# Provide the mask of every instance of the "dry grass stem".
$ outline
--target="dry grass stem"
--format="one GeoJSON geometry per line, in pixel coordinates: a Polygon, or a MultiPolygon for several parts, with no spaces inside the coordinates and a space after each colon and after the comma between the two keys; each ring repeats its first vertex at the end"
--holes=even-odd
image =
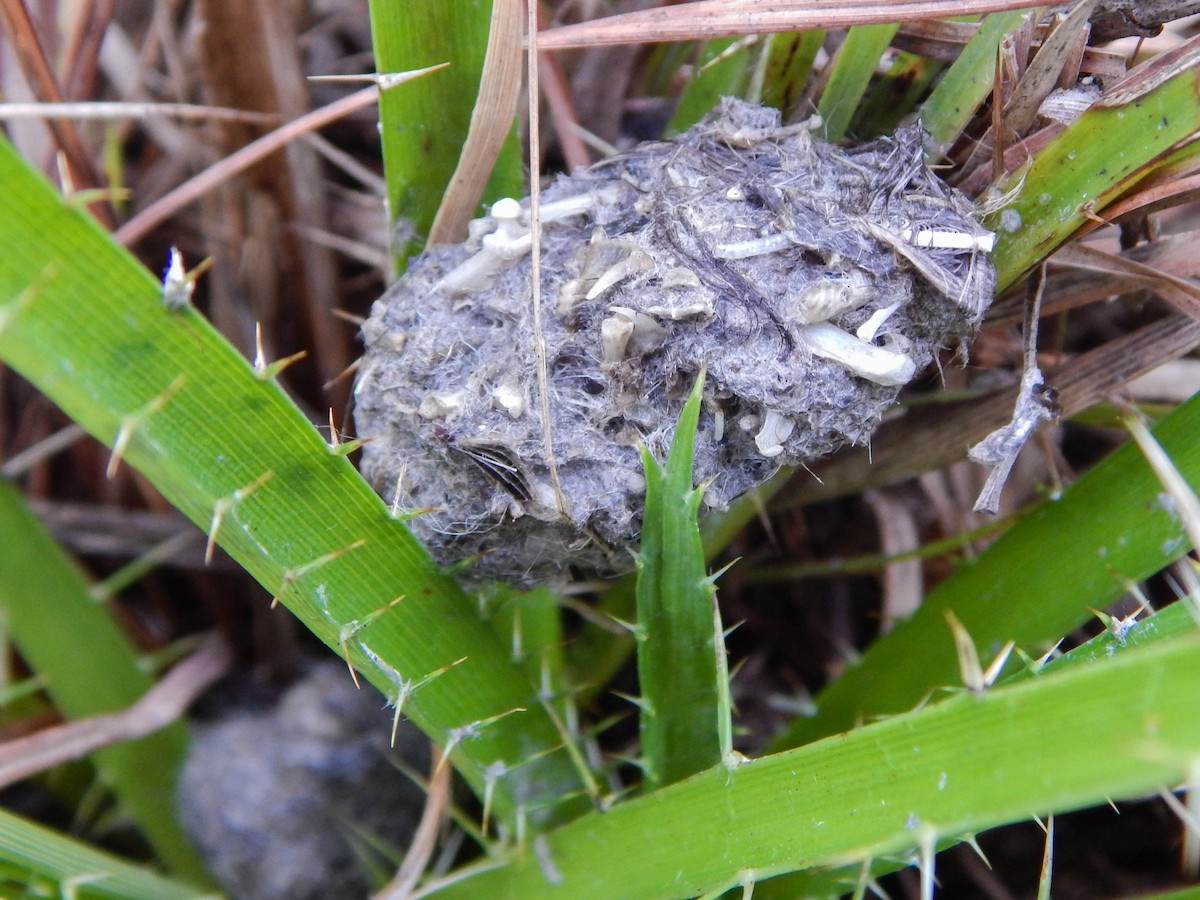
{"type": "Polygon", "coordinates": [[[91,717],[51,728],[0,745],[0,786],[6,786],[114,743],[140,738],[164,727],[177,719],[194,699],[225,673],[233,662],[232,652],[222,641],[212,640],[175,668],[131,707],[121,712],[91,717]]]}
{"type": "Polygon", "coordinates": [[[431,758],[431,773],[428,785],[426,801],[419,824],[402,863],[392,881],[374,896],[374,900],[407,900],[412,897],[417,886],[428,865],[436,845],[439,832],[449,804],[452,779],[452,768],[442,764],[443,752],[435,746],[431,758]]]}
{"type": "Polygon", "coordinates": [[[512,127],[522,79],[521,58],[522,13],[520,0],[497,0],[493,6],[487,47],[478,95],[474,104],[469,129],[458,164],[443,197],[428,237],[429,244],[452,243],[465,239],[467,222],[474,216],[493,166],[512,127]]]}
{"type": "Polygon", "coordinates": [[[758,0],[701,0],[695,2],[623,14],[551,29],[538,35],[539,49],[548,50],[615,44],[700,40],[756,34],[947,18],[1038,6],[1037,0],[967,0],[952,3],[941,0],[897,0],[893,2],[865,3],[854,0],[829,0],[816,6],[809,0],[783,0],[777,3],[758,0]]]}

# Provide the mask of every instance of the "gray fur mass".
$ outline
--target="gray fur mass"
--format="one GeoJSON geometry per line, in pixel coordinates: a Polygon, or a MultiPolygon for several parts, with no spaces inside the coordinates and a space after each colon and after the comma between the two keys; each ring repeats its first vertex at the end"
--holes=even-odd
{"type": "Polygon", "coordinates": [[[408,524],[444,565],[474,557],[466,576],[528,584],[560,579],[569,572],[611,574],[631,567],[641,524],[644,484],[638,444],[664,458],[685,396],[702,370],[706,377],[693,473],[709,509],[719,509],[777,471],[867,439],[904,384],[929,363],[938,346],[973,334],[994,291],[994,270],[985,258],[991,236],[976,223],[970,201],[940,181],[924,164],[918,128],[847,150],[815,140],[806,124],[781,127],[775,110],[727,99],[705,120],[675,140],[646,144],[557,181],[542,192],[541,287],[550,441],[562,494],[557,493],[546,461],[532,303],[528,201],[499,201],[462,244],[431,247],[375,305],[363,331],[366,347],[354,392],[365,477],[398,512],[417,512],[408,524]]]}

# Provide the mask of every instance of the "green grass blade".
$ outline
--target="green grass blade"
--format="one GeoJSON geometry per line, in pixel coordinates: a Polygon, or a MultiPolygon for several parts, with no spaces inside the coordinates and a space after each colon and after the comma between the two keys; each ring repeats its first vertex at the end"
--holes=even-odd
{"type": "Polygon", "coordinates": [[[746,46],[742,39],[727,38],[707,42],[700,47],[696,64],[696,73],[683,90],[667,130],[667,134],[679,134],[694,125],[718,104],[723,96],[743,96],[747,85],[754,48],[746,46]]]}
{"type": "Polygon", "coordinates": [[[704,376],[699,378],[681,414],[665,469],[646,448],[642,450],[647,486],[641,546],[637,562],[637,626],[638,668],[641,696],[641,735],[643,764],[648,789],[671,783],[719,763],[727,747],[730,713],[720,627],[714,628],[715,589],[706,571],[705,558],[696,516],[703,490],[692,485],[692,461],[704,376]]]}
{"type": "Polygon", "coordinates": [[[849,131],[858,138],[863,139],[894,132],[912,112],[946,65],[943,61],[929,58],[914,53],[902,52],[897,54],[887,72],[880,75],[869,93],[863,97],[855,113],[849,131]]]}
{"type": "MultiPolygon", "coordinates": [[[[1002,686],[1083,666],[1093,665],[1139,648],[1147,648],[1176,640],[1185,635],[1196,635],[1197,624],[1186,602],[1178,602],[1163,610],[1119,630],[1109,629],[1040,667],[1028,665],[1001,681],[1002,686]]],[[[842,870],[813,870],[795,873],[774,879],[756,889],[755,896],[768,899],[835,895],[843,892],[845,884],[853,882],[860,868],[856,865],[842,870]]],[[[878,860],[872,867],[872,874],[877,877],[905,867],[908,863],[902,860],[878,860]]]]}
{"type": "Polygon", "coordinates": [[[947,71],[922,106],[921,121],[937,151],[944,151],[961,133],[976,110],[993,89],[998,46],[1005,36],[1019,25],[1028,12],[1020,10],[995,13],[984,18],[979,29],[947,71]]]}
{"type": "Polygon", "coordinates": [[[503,866],[448,886],[438,896],[506,898],[537,897],[606,898],[689,897],[795,869],[840,865],[911,850],[922,841],[964,836],[1003,823],[1142,794],[1185,777],[1200,754],[1200,718],[1195,715],[1195,696],[1200,687],[1200,638],[1192,636],[1151,649],[1135,650],[1109,661],[1027,681],[982,695],[959,694],[932,706],[804,747],[733,768],[719,767],[601,814],[592,814],[545,836],[538,854],[526,853],[503,866]]]}
{"type": "Polygon", "coordinates": [[[0,809],[0,893],[5,897],[70,897],[86,900],[93,898],[115,898],[119,900],[183,900],[215,896],[167,879],[0,809]]]}
{"type": "Polygon", "coordinates": [[[0,356],[100,440],[126,442],[125,461],[143,471],[172,503],[207,531],[217,515],[219,542],[330,647],[347,647],[362,672],[391,698],[406,700],[405,712],[440,744],[454,740],[453,761],[479,791],[496,779],[494,812],[501,821],[516,822],[519,807],[543,807],[531,824],[578,807],[573,800],[555,811],[557,801],[581,786],[553,722],[538,703],[530,681],[452,580],[445,576],[340,453],[333,451],[270,377],[262,377],[194,311],[165,309],[159,283],[91,220],[64,203],[4,142],[0,142],[0,247],[0,356]]]}
{"type": "MultiPolygon", "coordinates": [[[[89,597],[84,577],[25,506],[15,488],[0,481],[0,573],[0,604],[10,637],[45,686],[55,705],[68,720],[118,711],[131,705],[153,686],[153,679],[138,668],[136,650],[105,609],[89,597]]],[[[176,773],[186,751],[187,737],[183,724],[174,724],[140,740],[115,745],[96,752],[93,759],[101,780],[138,826],[160,858],[176,874],[200,883],[207,882],[206,868],[179,826],[173,803],[176,773]]]]}
{"type": "Polygon", "coordinates": [[[1015,672],[1001,683],[1007,684],[1040,674],[1046,674],[1076,666],[1085,665],[1142,647],[1149,647],[1161,642],[1174,640],[1196,630],[1197,623],[1187,601],[1179,601],[1158,612],[1131,623],[1114,623],[1096,636],[1065,653],[1045,662],[1037,672],[1030,666],[1015,672]]]}
{"type": "Polygon", "coordinates": [[[998,188],[1002,191],[1020,184],[1020,193],[1011,205],[989,217],[985,223],[997,232],[996,247],[990,257],[998,272],[997,290],[1003,290],[1063,243],[1092,214],[1101,213],[1110,200],[1124,193],[1148,173],[1148,164],[1200,130],[1200,72],[1190,65],[1135,100],[1116,106],[1093,106],[1067,127],[1038,153],[1029,169],[1013,174],[998,188]]]}
{"type": "Polygon", "coordinates": [[[825,30],[785,33],[774,36],[769,50],[763,88],[763,104],[778,108],[788,115],[792,112],[802,97],[815,60],[824,39],[825,30]]]}
{"type": "MultiPolygon", "coordinates": [[[[1045,500],[971,564],[961,568],[929,594],[915,614],[869,648],[858,665],[853,666],[819,696],[816,716],[796,721],[775,746],[794,746],[853,727],[856,722],[910,708],[935,687],[961,683],[955,651],[944,618],[944,610],[953,610],[985,657],[1009,639],[1034,656],[1126,591],[1126,586],[1158,571],[1189,548],[1179,522],[1161,501],[1162,487],[1136,446],[1128,443],[1081,477],[1058,498],[1045,500]]],[[[1200,484],[1200,444],[1194,439],[1200,428],[1200,396],[1194,397],[1161,422],[1153,433],[1191,484],[1200,484]]]]}
{"type": "Polygon", "coordinates": [[[850,29],[833,62],[829,79],[818,105],[818,111],[824,120],[823,137],[832,143],[844,137],[865,93],[876,66],[899,28],[898,24],[861,25],[850,29]]]}
{"type": "Polygon", "coordinates": [[[539,587],[526,592],[502,595],[502,600],[492,617],[492,623],[501,640],[509,646],[511,659],[524,668],[531,681],[538,685],[539,694],[553,704],[557,714],[562,717],[566,711],[564,704],[569,690],[565,676],[563,624],[560,599],[547,587],[539,587]]]}
{"type": "MultiPolygon", "coordinates": [[[[452,176],[469,127],[474,99],[478,92],[487,41],[492,3],[487,0],[372,0],[369,4],[377,71],[398,72],[449,62],[451,66],[395,90],[382,92],[380,104],[381,137],[396,256],[402,265],[407,255],[420,249],[452,176]]],[[[514,133],[503,149],[484,197],[520,196],[525,192],[520,145],[514,133]]]]}

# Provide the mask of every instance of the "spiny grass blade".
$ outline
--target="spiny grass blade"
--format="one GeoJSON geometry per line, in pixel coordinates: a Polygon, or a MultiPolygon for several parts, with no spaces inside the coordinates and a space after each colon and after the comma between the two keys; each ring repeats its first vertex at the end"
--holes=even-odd
{"type": "Polygon", "coordinates": [[[730,713],[721,629],[714,622],[715,588],[706,570],[704,553],[696,518],[703,490],[692,485],[692,460],[704,378],[701,374],[680,417],[665,468],[643,447],[647,490],[641,549],[638,560],[637,603],[638,668],[641,692],[641,731],[643,760],[648,788],[675,782],[718,763],[728,751],[730,713]]]}

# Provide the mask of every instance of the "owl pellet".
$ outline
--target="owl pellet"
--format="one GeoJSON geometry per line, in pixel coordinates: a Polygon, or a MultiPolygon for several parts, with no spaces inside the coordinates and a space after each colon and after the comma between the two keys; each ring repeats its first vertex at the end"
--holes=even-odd
{"type": "Polygon", "coordinates": [[[429,248],[375,304],[363,330],[366,347],[354,392],[365,476],[397,511],[423,510],[408,523],[439,561],[447,565],[471,558],[467,577],[531,584],[583,573],[611,574],[632,567],[645,496],[639,443],[663,458],[687,393],[702,369],[707,373],[693,470],[709,508],[721,508],[778,470],[867,439],[902,387],[930,362],[936,347],[972,335],[993,295],[995,274],[986,257],[992,238],[975,220],[972,204],[926,168],[917,127],[850,149],[822,143],[804,125],[780,127],[778,112],[727,99],[702,122],[674,140],[647,144],[555,182],[541,196],[541,285],[551,443],[562,493],[556,495],[545,456],[530,291],[530,234],[528,201],[502,200],[472,226],[465,244],[429,248]]]}

